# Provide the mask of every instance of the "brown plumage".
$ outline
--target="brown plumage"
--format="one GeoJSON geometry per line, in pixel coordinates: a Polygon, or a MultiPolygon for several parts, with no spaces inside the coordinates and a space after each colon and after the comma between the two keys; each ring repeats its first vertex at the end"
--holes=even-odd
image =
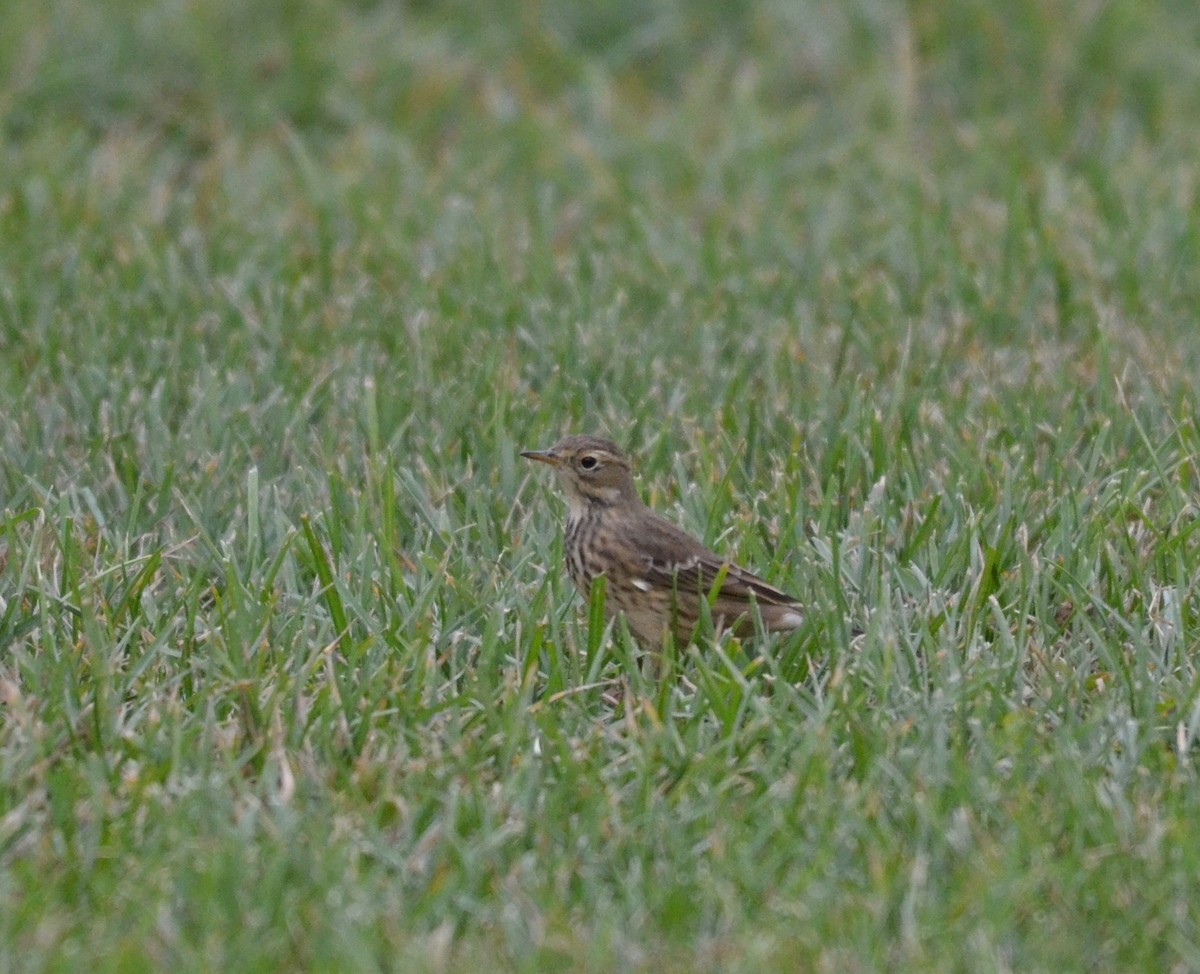
{"type": "Polygon", "coordinates": [[[521,456],[554,466],[569,505],[564,547],[569,575],[585,599],[589,598],[593,579],[605,575],[607,616],[624,615],[631,633],[648,649],[660,649],[670,631],[681,646],[691,640],[700,616],[701,598],[710,600],[712,622],[718,631],[729,628],[739,635],[754,634],[754,607],[766,631],[790,631],[803,623],[802,607],[797,600],[712,551],[646,506],[636,494],[629,458],[611,441],[591,435],[567,436],[548,450],[524,451],[521,456]]]}

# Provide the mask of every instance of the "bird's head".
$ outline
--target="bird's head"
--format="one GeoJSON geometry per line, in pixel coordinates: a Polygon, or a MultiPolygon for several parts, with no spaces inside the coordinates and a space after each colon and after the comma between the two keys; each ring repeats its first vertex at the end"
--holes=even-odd
{"type": "Polygon", "coordinates": [[[554,468],[572,509],[580,509],[593,505],[610,506],[637,501],[630,460],[615,444],[606,439],[589,435],[572,435],[564,438],[548,449],[523,451],[520,456],[550,465],[554,468]]]}

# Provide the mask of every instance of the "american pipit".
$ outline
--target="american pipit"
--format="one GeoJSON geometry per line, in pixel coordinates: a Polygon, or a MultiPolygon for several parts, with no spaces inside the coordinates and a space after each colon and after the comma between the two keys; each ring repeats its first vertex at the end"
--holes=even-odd
{"type": "Polygon", "coordinates": [[[569,576],[586,600],[598,576],[605,577],[605,611],[611,619],[623,614],[630,631],[646,650],[660,650],[671,632],[681,647],[691,640],[701,613],[701,600],[709,600],[711,619],[716,630],[731,629],[738,635],[753,634],[755,608],[765,631],[786,631],[798,628],[804,620],[798,600],[718,555],[646,506],[636,492],[629,458],[612,442],[592,435],[567,436],[548,450],[524,451],[521,456],[554,466],[568,502],[565,551],[569,576]]]}

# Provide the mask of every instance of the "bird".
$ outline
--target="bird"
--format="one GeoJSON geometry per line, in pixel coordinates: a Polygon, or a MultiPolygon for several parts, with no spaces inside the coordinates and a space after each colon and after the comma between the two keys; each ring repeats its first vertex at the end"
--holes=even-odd
{"type": "Polygon", "coordinates": [[[801,628],[805,619],[800,601],[716,553],[646,505],[636,491],[631,460],[613,441],[594,435],[568,435],[547,449],[521,451],[522,457],[553,467],[568,504],[564,543],[567,572],[580,594],[588,601],[597,578],[604,576],[606,617],[613,619],[623,617],[630,633],[646,651],[663,651],[672,637],[677,647],[687,646],[696,635],[703,600],[708,600],[714,632],[730,630],[739,637],[755,635],[756,617],[766,632],[785,632],[801,628]]]}

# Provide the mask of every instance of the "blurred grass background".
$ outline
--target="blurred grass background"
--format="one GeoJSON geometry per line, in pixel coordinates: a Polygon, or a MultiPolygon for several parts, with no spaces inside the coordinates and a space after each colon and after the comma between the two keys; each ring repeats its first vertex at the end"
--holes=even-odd
{"type": "Polygon", "coordinates": [[[1200,966],[1195,906],[1197,681],[1195,342],[1200,10],[1185,2],[538,3],[52,2],[6,8],[0,47],[0,915],[4,970],[481,970],[1190,970],[1200,966]],[[679,686],[647,687],[622,642],[590,625],[560,573],[559,503],[515,455],[575,429],[605,432],[637,453],[647,500],[810,603],[809,630],[755,653],[729,641],[689,653],[679,686]],[[644,706],[611,711],[600,691],[624,678],[644,706]],[[848,647],[846,620],[868,629],[862,646],[848,647]]]}

